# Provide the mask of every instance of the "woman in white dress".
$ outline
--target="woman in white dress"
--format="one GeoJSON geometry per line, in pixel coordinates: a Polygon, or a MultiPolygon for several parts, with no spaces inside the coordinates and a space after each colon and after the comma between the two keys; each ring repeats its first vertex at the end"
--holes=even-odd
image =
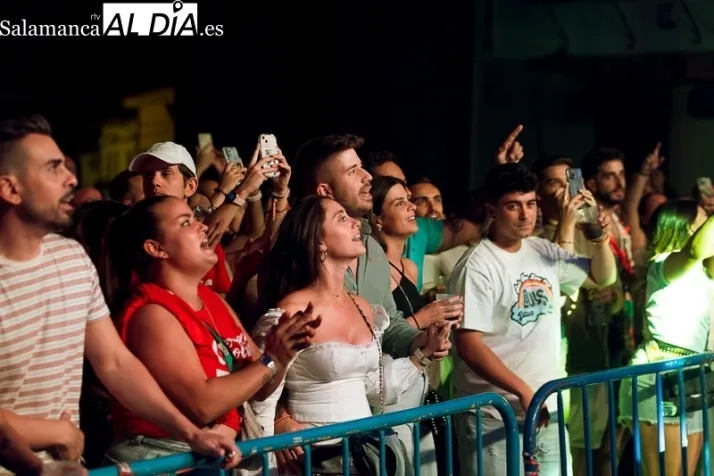
{"type": "MultiPolygon", "coordinates": [[[[252,405],[267,435],[273,433],[278,401],[285,390],[286,418],[290,418],[306,428],[370,417],[374,413],[381,413],[385,405],[394,403],[422,377],[425,371],[416,357],[393,359],[381,353],[381,336],[389,324],[389,317],[381,306],[371,305],[359,296],[348,293],[344,288],[344,273],[366,251],[359,229],[360,222],[349,217],[342,206],[330,199],[314,196],[304,198],[287,215],[276,238],[269,260],[270,264],[261,299],[268,306],[275,307],[262,316],[252,333],[259,347],[265,336],[281,317],[312,307],[313,314],[322,316],[322,323],[313,339],[313,347],[299,353],[291,363],[285,380],[267,400],[252,405]]],[[[313,446],[313,470],[322,474],[341,473],[341,443],[332,441],[313,446]]],[[[389,473],[398,476],[411,474],[412,468],[397,437],[390,437],[388,465],[389,473]]],[[[376,474],[371,446],[361,441],[352,450],[352,468],[362,474],[376,474]]],[[[428,344],[420,351],[427,359],[449,338],[449,325],[434,325],[428,329],[428,344]]],[[[294,450],[278,454],[279,465],[295,464],[301,452],[294,450]]]]}

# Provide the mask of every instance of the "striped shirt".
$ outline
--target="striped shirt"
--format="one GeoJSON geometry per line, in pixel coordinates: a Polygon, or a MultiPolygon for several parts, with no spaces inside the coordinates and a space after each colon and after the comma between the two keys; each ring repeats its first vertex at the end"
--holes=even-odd
{"type": "MultiPolygon", "coordinates": [[[[22,416],[55,420],[66,410],[71,411],[73,423],[79,427],[79,402],[82,380],[84,345],[87,324],[110,317],[102,292],[95,267],[79,243],[55,234],[49,234],[43,239],[40,254],[34,259],[21,262],[10,261],[0,255],[0,407],[22,416]]],[[[45,451],[37,455],[46,462],[53,460],[45,451]]]]}

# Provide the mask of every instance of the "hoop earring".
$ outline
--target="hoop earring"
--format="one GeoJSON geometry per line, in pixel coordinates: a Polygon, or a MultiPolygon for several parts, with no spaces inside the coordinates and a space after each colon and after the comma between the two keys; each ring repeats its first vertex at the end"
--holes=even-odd
{"type": "Polygon", "coordinates": [[[327,252],[325,251],[321,251],[319,259],[320,259],[320,262],[325,262],[327,258],[327,252]]]}

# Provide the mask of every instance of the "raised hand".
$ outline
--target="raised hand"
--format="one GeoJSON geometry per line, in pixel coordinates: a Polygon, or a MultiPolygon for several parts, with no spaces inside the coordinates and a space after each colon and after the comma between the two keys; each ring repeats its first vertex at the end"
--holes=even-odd
{"type": "Polygon", "coordinates": [[[426,331],[427,337],[427,344],[422,350],[424,356],[438,360],[448,355],[448,352],[451,347],[451,343],[449,338],[451,330],[451,323],[442,321],[442,322],[432,324],[426,331]]]}
{"type": "Polygon", "coordinates": [[[280,175],[274,179],[275,189],[275,193],[281,195],[285,193],[288,189],[291,175],[291,168],[288,163],[281,151],[280,151],[271,158],[278,160],[277,168],[279,169],[280,175]]]}
{"type": "Polygon", "coordinates": [[[313,316],[313,307],[310,302],[304,311],[296,312],[290,316],[286,311],[266,337],[265,351],[274,361],[278,362],[281,366],[286,367],[299,351],[312,345],[312,338],[315,336],[316,330],[320,325],[322,321],[321,316],[313,316]]]}
{"type": "Polygon", "coordinates": [[[427,327],[434,323],[446,320],[453,320],[458,321],[463,317],[464,309],[463,299],[459,296],[453,296],[448,299],[439,301],[435,301],[429,304],[416,313],[415,318],[420,327],[427,327]]]}
{"type": "Polygon", "coordinates": [[[219,150],[211,143],[201,149],[196,148],[196,168],[199,176],[212,166],[220,173],[222,173],[226,165],[226,161],[221,151],[219,150]]]}
{"type": "Polygon", "coordinates": [[[277,172],[281,170],[278,164],[264,168],[263,166],[273,161],[278,160],[276,156],[267,157],[263,158],[259,158],[259,146],[257,146],[249,164],[245,178],[239,187],[239,189],[243,189],[249,195],[250,195],[258,191],[260,187],[267,179],[266,175],[272,173],[277,172]]]}
{"type": "Polygon", "coordinates": [[[223,235],[227,229],[226,221],[221,218],[219,218],[211,223],[206,231],[208,243],[208,246],[213,249],[219,244],[223,235]]]}
{"type": "Polygon", "coordinates": [[[225,167],[220,180],[219,189],[224,195],[228,195],[232,191],[241,183],[245,176],[246,172],[246,168],[240,166],[234,162],[229,162],[225,167]]]}
{"type": "Polygon", "coordinates": [[[524,151],[521,145],[516,139],[517,137],[523,129],[523,125],[518,125],[509,135],[501,146],[500,146],[496,155],[496,160],[498,164],[513,163],[517,163],[524,157],[524,151]]]}
{"type": "Polygon", "coordinates": [[[648,176],[652,174],[653,171],[657,170],[661,166],[665,159],[660,153],[662,143],[658,142],[653,150],[647,155],[643,161],[641,167],[641,171],[642,175],[648,176]]]}

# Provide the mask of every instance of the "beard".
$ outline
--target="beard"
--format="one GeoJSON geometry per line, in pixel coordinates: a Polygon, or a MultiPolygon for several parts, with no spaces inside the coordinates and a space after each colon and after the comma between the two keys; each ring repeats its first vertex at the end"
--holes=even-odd
{"type": "Polygon", "coordinates": [[[611,208],[617,205],[620,205],[624,200],[624,190],[618,189],[614,191],[609,193],[599,193],[595,195],[596,200],[601,204],[607,208],[611,208]],[[623,192],[623,198],[616,199],[612,197],[617,192],[621,191],[623,192]]]}
{"type": "Polygon", "coordinates": [[[72,212],[68,213],[62,210],[62,204],[69,202],[73,197],[73,191],[64,196],[58,204],[54,207],[40,207],[33,203],[26,203],[19,207],[19,214],[25,222],[30,223],[43,228],[50,232],[61,231],[67,228],[72,223],[72,212]]]}

